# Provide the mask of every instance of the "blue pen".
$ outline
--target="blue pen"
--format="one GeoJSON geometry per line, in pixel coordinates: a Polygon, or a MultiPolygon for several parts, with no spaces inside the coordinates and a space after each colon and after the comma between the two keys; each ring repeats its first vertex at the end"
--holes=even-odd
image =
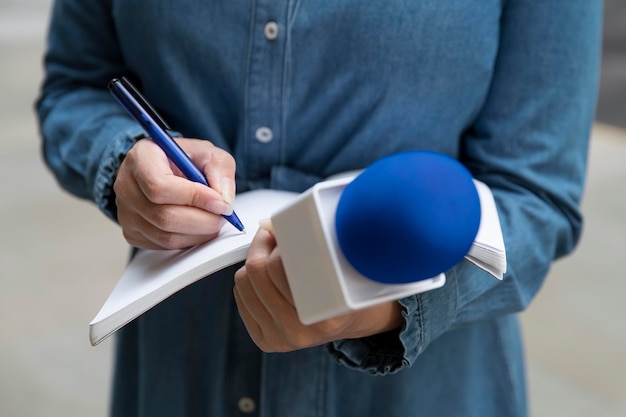
{"type": "MultiPolygon", "coordinates": [[[[171,130],[156,111],[145,99],[139,92],[125,77],[112,79],[108,86],[111,93],[117,100],[143,128],[146,132],[165,153],[170,160],[178,167],[189,180],[211,187],[203,174],[195,165],[189,157],[168,133],[166,130],[171,130]]],[[[244,231],[244,227],[234,211],[229,215],[222,215],[225,219],[240,231],[244,231]]]]}

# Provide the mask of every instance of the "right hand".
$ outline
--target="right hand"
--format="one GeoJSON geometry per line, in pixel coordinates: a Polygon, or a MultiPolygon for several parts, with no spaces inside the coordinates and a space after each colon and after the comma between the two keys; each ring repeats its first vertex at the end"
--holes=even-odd
{"type": "Polygon", "coordinates": [[[235,162],[231,155],[206,140],[192,139],[176,139],[177,143],[181,146],[205,175],[212,188],[188,180],[167,158],[163,151],[150,139],[142,139],[135,144],[126,155],[119,169],[114,183],[118,220],[126,240],[135,247],[150,249],[180,249],[209,241],[217,236],[224,220],[221,214],[231,214],[235,193],[235,162]]]}

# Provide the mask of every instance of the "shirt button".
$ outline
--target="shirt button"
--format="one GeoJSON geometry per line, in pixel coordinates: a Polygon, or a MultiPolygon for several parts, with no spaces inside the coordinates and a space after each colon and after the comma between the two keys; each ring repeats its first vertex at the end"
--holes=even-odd
{"type": "Polygon", "coordinates": [[[256,407],[255,401],[252,398],[248,397],[241,397],[238,402],[238,406],[239,410],[243,413],[251,413],[255,411],[256,407]]]}
{"type": "Polygon", "coordinates": [[[279,29],[277,23],[273,21],[270,21],[265,24],[264,29],[264,35],[268,41],[272,41],[276,39],[278,36],[279,29]]]}
{"type": "Polygon", "coordinates": [[[256,131],[255,136],[258,141],[262,143],[267,143],[273,140],[273,133],[271,129],[267,127],[261,126],[263,127],[259,127],[256,131]]]}

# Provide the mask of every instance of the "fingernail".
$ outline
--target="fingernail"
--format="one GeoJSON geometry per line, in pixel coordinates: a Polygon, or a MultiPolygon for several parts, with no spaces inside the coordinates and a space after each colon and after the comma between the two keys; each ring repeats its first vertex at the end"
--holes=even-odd
{"type": "Polygon", "coordinates": [[[271,219],[268,218],[264,218],[259,220],[259,227],[264,230],[270,232],[271,234],[275,234],[274,233],[273,225],[271,219]]]}
{"type": "Polygon", "coordinates": [[[222,198],[230,207],[232,212],[232,206],[234,202],[235,196],[235,184],[234,180],[227,178],[223,178],[220,184],[220,190],[222,198]]]}
{"type": "Polygon", "coordinates": [[[228,216],[234,213],[234,209],[232,204],[227,204],[224,212],[223,213],[223,214],[228,216]]]}
{"type": "Polygon", "coordinates": [[[219,199],[217,200],[210,200],[207,204],[206,209],[216,214],[224,215],[228,215],[232,214],[233,210],[232,206],[224,201],[219,199]]]}

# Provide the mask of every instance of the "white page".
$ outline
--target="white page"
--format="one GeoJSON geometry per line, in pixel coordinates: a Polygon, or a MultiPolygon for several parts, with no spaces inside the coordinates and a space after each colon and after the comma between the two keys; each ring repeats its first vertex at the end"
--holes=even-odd
{"type": "Polygon", "coordinates": [[[506,259],[506,253],[501,228],[499,217],[492,192],[487,185],[477,180],[474,180],[479,196],[481,207],[481,218],[479,228],[473,244],[466,258],[471,262],[488,272],[498,279],[502,279],[507,266],[506,259]]]}
{"type": "Polygon", "coordinates": [[[169,251],[149,250],[141,250],[129,264],[117,284],[99,312],[90,324],[90,336],[94,345],[102,339],[177,291],[205,276],[246,259],[248,247],[258,228],[259,219],[268,218],[275,211],[295,199],[298,194],[289,192],[272,190],[258,190],[239,195],[236,199],[235,210],[246,228],[246,233],[239,232],[228,222],[222,228],[219,237],[212,241],[186,250],[169,251]]]}

